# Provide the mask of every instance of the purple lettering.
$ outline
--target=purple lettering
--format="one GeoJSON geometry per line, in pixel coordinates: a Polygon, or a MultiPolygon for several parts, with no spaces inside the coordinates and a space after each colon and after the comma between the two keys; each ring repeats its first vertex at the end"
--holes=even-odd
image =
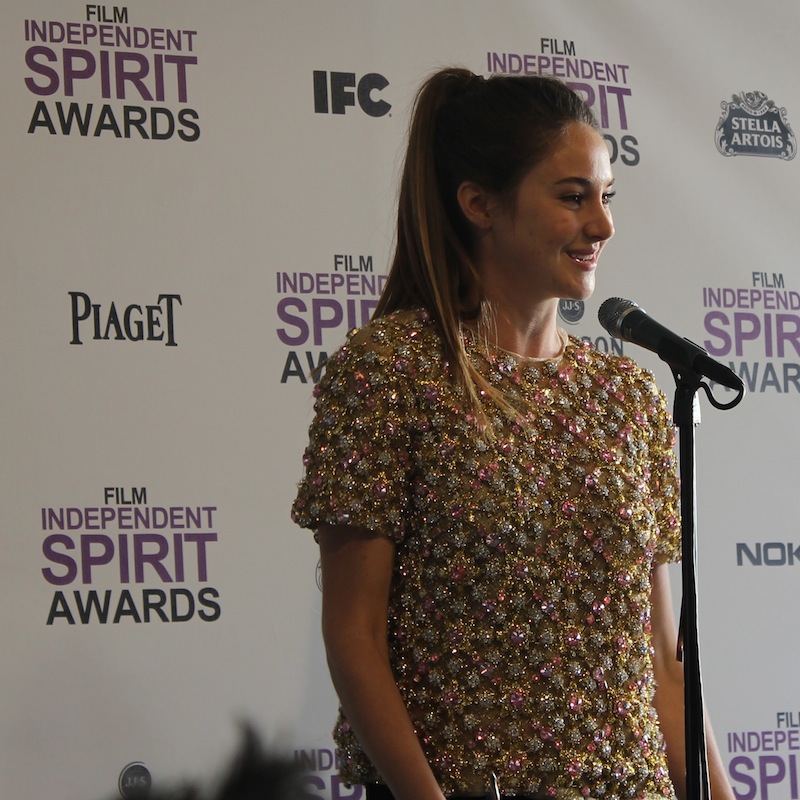
{"type": "Polygon", "coordinates": [[[722,343],[716,346],[711,340],[705,340],[702,345],[711,355],[720,356],[728,354],[731,348],[731,338],[724,328],[716,327],[715,323],[719,322],[726,327],[729,323],[728,315],[721,311],[713,311],[705,315],[705,328],[708,333],[720,339],[722,343]]]}
{"type": "Polygon", "coordinates": [[[125,85],[128,81],[133,84],[143,100],[152,101],[153,97],[143,80],[149,73],[149,61],[145,55],[137,53],[115,52],[115,59],[116,98],[126,99],[126,90],[125,85]],[[129,70],[125,66],[126,62],[133,62],[136,66],[129,70]]]}
{"type": "Polygon", "coordinates": [[[779,358],[785,356],[785,345],[787,341],[793,346],[795,353],[800,354],[800,317],[789,314],[777,314],[776,319],[777,354],[779,358]]]}
{"type": "Polygon", "coordinates": [[[757,340],[761,332],[761,322],[757,315],[750,313],[742,313],[738,312],[734,314],[734,329],[735,351],[737,356],[743,356],[743,343],[747,341],[752,341],[757,340]]]}
{"type": "Polygon", "coordinates": [[[71,583],[77,575],[77,565],[74,559],[64,553],[60,553],[54,549],[54,545],[61,545],[69,550],[75,550],[75,545],[72,539],[65,534],[51,534],[44,539],[42,547],[43,553],[47,560],[65,567],[67,572],[61,576],[56,575],[49,567],[41,569],[46,581],[54,585],[65,585],[71,583]]]}
{"type": "Polygon", "coordinates": [[[184,541],[189,542],[193,542],[197,544],[197,554],[198,580],[203,582],[207,580],[207,570],[206,547],[206,542],[217,541],[217,533],[202,533],[192,534],[184,534],[184,541]]]}
{"type": "Polygon", "coordinates": [[[66,96],[70,97],[74,95],[74,81],[87,79],[94,75],[96,67],[95,57],[89,50],[65,48],[63,54],[64,92],[66,96]],[[82,68],[76,67],[75,62],[82,62],[82,68]]]}
{"type": "Polygon", "coordinates": [[[104,534],[89,534],[81,536],[81,564],[82,582],[89,585],[92,581],[91,571],[93,566],[98,566],[107,564],[111,562],[114,556],[115,549],[112,539],[108,536],[104,534]],[[103,550],[97,555],[92,555],[92,544],[100,545],[103,550]]]}
{"type": "Polygon", "coordinates": [[[306,343],[309,337],[309,330],[308,325],[302,317],[294,316],[291,313],[291,309],[295,309],[303,313],[307,311],[306,305],[300,298],[284,298],[279,301],[277,308],[278,317],[283,322],[294,326],[300,332],[295,336],[290,335],[285,328],[277,328],[278,339],[284,344],[292,346],[300,345],[306,343]]]}
{"type": "Polygon", "coordinates": [[[322,331],[327,328],[332,329],[338,327],[341,323],[343,319],[343,313],[341,304],[336,301],[319,298],[315,298],[312,302],[312,325],[314,332],[314,344],[318,346],[322,344],[322,331]],[[325,308],[331,311],[331,315],[329,316],[322,313],[325,308]]]}
{"type": "Polygon", "coordinates": [[[163,583],[171,583],[172,579],[162,563],[169,550],[169,546],[165,536],[158,534],[140,534],[134,536],[134,567],[135,583],[144,583],[144,567],[146,563],[152,566],[163,583]],[[144,548],[146,544],[154,544],[157,548],[155,552],[145,553],[144,548]]]}
{"type": "Polygon", "coordinates": [[[43,46],[34,46],[27,50],[25,56],[25,62],[30,70],[49,79],[47,85],[39,86],[32,77],[25,78],[25,84],[32,94],[45,96],[54,94],[59,89],[59,77],[57,71],[45,64],[40,63],[36,60],[36,56],[43,56],[50,62],[57,61],[57,56],[51,48],[43,46]]]}
{"type": "Polygon", "coordinates": [[[751,772],[754,768],[754,764],[751,758],[744,756],[737,756],[730,761],[729,768],[729,773],[733,782],[738,782],[743,784],[747,787],[746,791],[740,791],[734,786],[732,787],[737,800],[754,800],[756,795],[757,787],[756,782],[753,777],[745,772],[741,771],[743,768],[751,772]]]}
{"type": "Polygon", "coordinates": [[[786,768],[783,759],[777,756],[759,756],[759,773],[761,788],[760,796],[762,800],[768,800],[768,787],[770,784],[781,783],[785,777],[786,773],[786,768]],[[769,771],[770,765],[776,768],[774,772],[769,771]]]}

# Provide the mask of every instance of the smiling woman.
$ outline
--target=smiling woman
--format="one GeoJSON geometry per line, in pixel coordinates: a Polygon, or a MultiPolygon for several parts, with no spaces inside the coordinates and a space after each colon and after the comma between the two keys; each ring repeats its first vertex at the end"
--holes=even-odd
{"type": "Polygon", "coordinates": [[[457,194],[464,216],[474,226],[473,253],[483,295],[489,307],[495,309],[497,345],[522,355],[535,357],[553,355],[561,349],[561,338],[554,337],[557,306],[559,299],[586,300],[594,290],[596,268],[601,251],[614,232],[609,206],[613,183],[607,147],[599,134],[583,122],[568,125],[550,156],[529,170],[517,187],[513,208],[472,181],[462,182],[457,194]]]}
{"type": "MultiPolygon", "coordinates": [[[[367,799],[440,800],[445,797],[483,797],[500,787],[504,797],[617,800],[683,797],[682,673],[674,657],[676,637],[664,565],[681,557],[672,421],[651,375],[626,358],[597,351],[556,327],[559,299],[585,300],[592,294],[600,254],[614,232],[609,206],[614,187],[608,152],[591,113],[579,96],[554,78],[496,76],[486,80],[466,70],[446,68],[430,77],[417,96],[400,190],[396,251],[374,318],[330,358],[319,387],[302,482],[292,510],[297,524],[316,530],[321,552],[324,636],[331,675],[342,705],[335,732],[344,781],[365,784],[367,799]]],[[[732,800],[713,741],[709,735],[714,800],[732,800]]]]}

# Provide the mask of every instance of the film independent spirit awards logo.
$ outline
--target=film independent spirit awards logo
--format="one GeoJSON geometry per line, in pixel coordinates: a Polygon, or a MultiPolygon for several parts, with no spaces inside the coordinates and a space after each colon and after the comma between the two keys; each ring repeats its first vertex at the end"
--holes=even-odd
{"type": "Polygon", "coordinates": [[[793,159],[797,150],[796,138],[786,118],[786,108],[780,108],[761,91],[751,91],[732,96],[731,102],[721,102],[722,113],[715,131],[715,141],[718,151],[725,156],[757,156],[779,158],[787,161],[793,159]]]}

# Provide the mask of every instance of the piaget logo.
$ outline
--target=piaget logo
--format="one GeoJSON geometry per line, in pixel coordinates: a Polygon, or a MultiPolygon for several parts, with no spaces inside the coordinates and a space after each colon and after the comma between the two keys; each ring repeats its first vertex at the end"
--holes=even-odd
{"type": "Polygon", "coordinates": [[[797,148],[796,139],[787,120],[786,108],[780,108],[761,91],[751,91],[732,96],[731,102],[721,102],[722,113],[716,128],[715,141],[718,151],[725,156],[757,156],[779,158],[783,160],[790,160],[794,158],[797,148]]]}
{"type": "Polygon", "coordinates": [[[88,294],[78,291],[70,291],[72,345],[83,345],[85,340],[155,341],[171,347],[177,346],[175,331],[175,310],[182,302],[180,294],[159,293],[156,304],[135,303],[118,306],[114,301],[105,304],[94,303],[88,294]]]}

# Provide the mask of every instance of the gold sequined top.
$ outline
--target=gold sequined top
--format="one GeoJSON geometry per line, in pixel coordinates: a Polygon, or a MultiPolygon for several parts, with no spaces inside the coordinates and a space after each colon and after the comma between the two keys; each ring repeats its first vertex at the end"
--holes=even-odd
{"type": "MultiPolygon", "coordinates": [[[[485,401],[494,436],[483,435],[448,376],[437,328],[425,311],[399,311],[356,331],[329,361],[316,393],[315,415],[305,456],[306,472],[292,510],[297,524],[344,523],[385,532],[397,545],[389,612],[390,657],[396,679],[432,768],[445,794],[486,792],[493,771],[504,792],[562,796],[573,792],[603,800],[673,794],[653,703],[654,685],[650,631],[650,571],[655,564],[678,559],[680,544],[673,427],[652,376],[629,359],[602,353],[571,337],[560,359],[540,361],[486,348],[467,334],[467,352],[482,374],[511,397],[523,398],[530,413],[513,423],[485,401]]],[[[380,780],[341,713],[334,734],[340,751],[341,775],[347,783],[380,780]]]]}

